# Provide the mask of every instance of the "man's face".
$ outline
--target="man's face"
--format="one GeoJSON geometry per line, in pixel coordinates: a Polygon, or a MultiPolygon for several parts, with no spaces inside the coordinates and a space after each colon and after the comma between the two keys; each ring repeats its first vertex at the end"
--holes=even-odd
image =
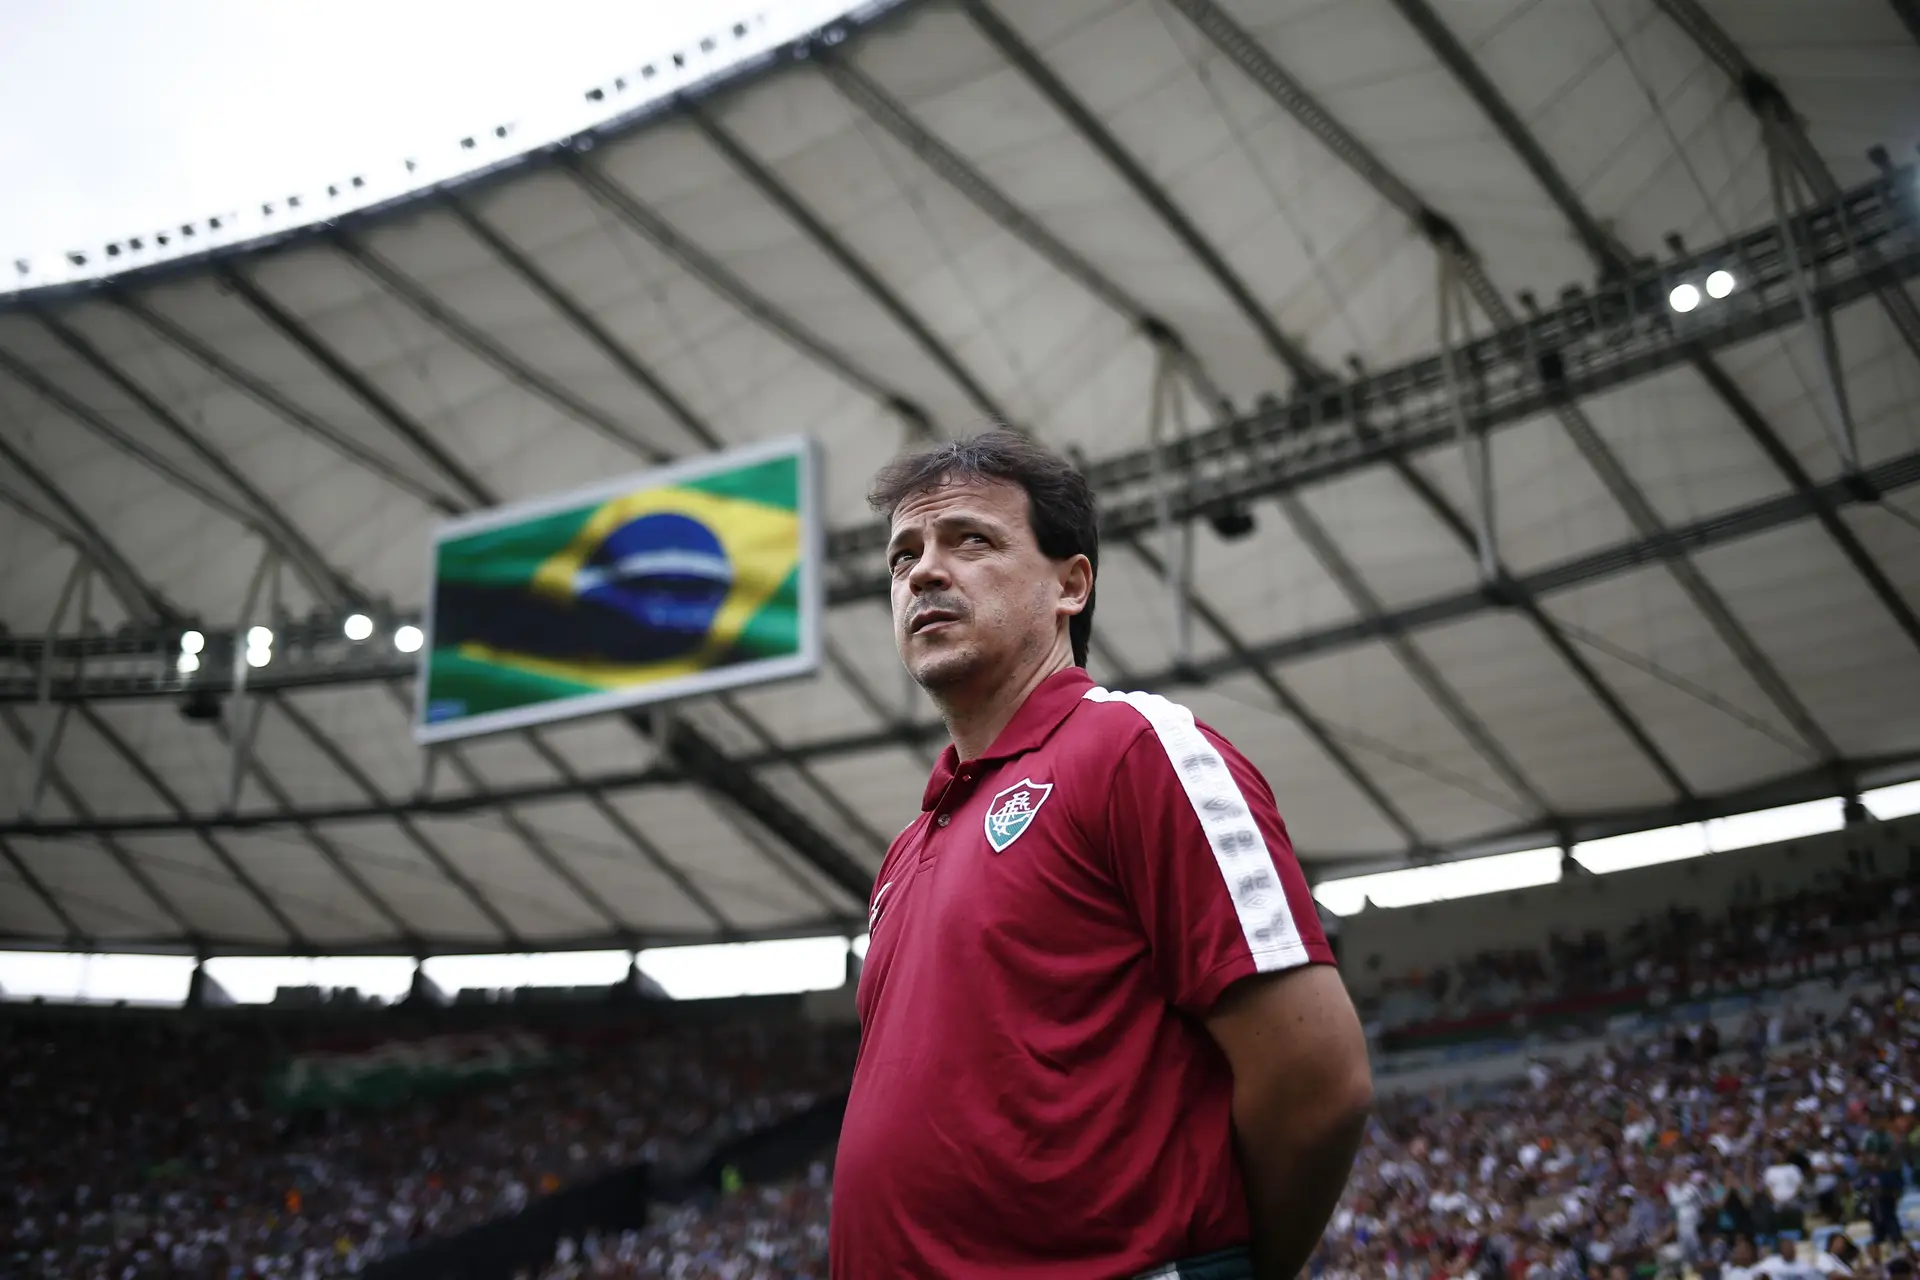
{"type": "Polygon", "coordinates": [[[918,683],[932,692],[955,689],[1043,659],[1058,637],[1060,619],[1084,605],[1088,580],[1083,557],[1058,565],[1041,552],[1030,525],[1027,494],[1019,485],[995,479],[949,481],[902,501],[894,512],[888,554],[896,642],[907,669],[918,683]]]}

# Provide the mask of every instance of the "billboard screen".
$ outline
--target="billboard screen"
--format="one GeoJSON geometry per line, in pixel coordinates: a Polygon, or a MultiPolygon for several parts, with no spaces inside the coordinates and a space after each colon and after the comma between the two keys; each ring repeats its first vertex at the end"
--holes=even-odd
{"type": "Polygon", "coordinates": [[[418,684],[416,738],[430,743],[684,697],[809,673],[818,666],[821,632],[823,531],[815,450],[807,440],[791,440],[720,454],[454,520],[434,534],[430,601],[418,684]]]}

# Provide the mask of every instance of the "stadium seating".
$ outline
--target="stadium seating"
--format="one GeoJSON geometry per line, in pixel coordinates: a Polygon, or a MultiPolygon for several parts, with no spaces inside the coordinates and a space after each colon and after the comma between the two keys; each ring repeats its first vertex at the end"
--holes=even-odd
{"type": "MultiPolygon", "coordinates": [[[[1466,1276],[1513,1280],[1616,1275],[1712,1277],[1740,1233],[1812,1246],[1838,1229],[1890,1243],[1920,1206],[1916,1057],[1920,1046],[1920,909],[1904,866],[1813,858],[1802,849],[1793,877],[1759,877],[1780,851],[1713,861],[1712,876],[1741,871],[1720,910],[1667,893],[1578,940],[1471,953],[1422,973],[1420,1020],[1381,1021],[1405,975],[1354,980],[1376,1023],[1381,1104],[1350,1188],[1314,1266],[1324,1280],[1466,1276]]],[[[689,1172],[724,1139],[769,1126],[845,1089],[853,1033],[800,1018],[798,1004],[687,1023],[573,999],[542,1023],[536,1007],[373,1010],[16,1010],[0,1020],[0,1064],[9,1082],[0,1175],[11,1197],[0,1248],[10,1273],[33,1277],[229,1276],[318,1277],[355,1272],[418,1243],[516,1212],[548,1191],[635,1163],[689,1172]]],[[[825,1277],[831,1150],[745,1186],[736,1174],[654,1209],[650,1222],[567,1233],[536,1280],[825,1277]]],[[[1376,915],[1385,921],[1466,908],[1458,903],[1376,915]]],[[[1532,893],[1594,892],[1578,882],[1532,893]]]]}

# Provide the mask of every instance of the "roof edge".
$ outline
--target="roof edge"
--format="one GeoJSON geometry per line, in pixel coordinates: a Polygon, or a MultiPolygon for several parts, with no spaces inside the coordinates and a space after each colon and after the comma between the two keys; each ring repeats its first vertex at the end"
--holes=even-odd
{"type": "MultiPolygon", "coordinates": [[[[554,140],[534,144],[491,163],[482,163],[389,197],[376,199],[338,215],[314,217],[295,226],[262,230],[195,252],[182,252],[122,270],[14,287],[0,280],[0,316],[25,311],[50,303],[170,280],[228,260],[271,252],[317,241],[342,229],[363,230],[451,191],[477,191],[541,166],[561,151],[587,151],[602,143],[615,141],[680,111],[682,104],[751,85],[794,62],[807,61],[815,44],[837,44],[931,2],[927,0],[863,0],[842,13],[727,65],[724,69],[663,90],[646,101],[554,140]]],[[[117,256],[122,245],[139,245],[146,239],[171,248],[171,232],[114,241],[95,252],[117,256]]],[[[606,99],[607,85],[589,87],[582,96],[593,102],[606,99]]],[[[342,184],[350,191],[358,178],[324,188],[328,199],[338,199],[342,184]]],[[[478,135],[471,135],[455,144],[470,151],[479,148],[478,135]]],[[[497,141],[512,137],[513,125],[501,125],[493,132],[497,141]]],[[[15,276],[27,274],[28,258],[14,259],[15,276]]],[[[69,261],[89,251],[69,250],[59,255],[69,261]]],[[[614,81],[615,92],[625,91],[625,78],[614,81]]],[[[262,208],[289,202],[284,200],[263,202],[262,208]]],[[[671,50],[658,61],[679,56],[671,50]]]]}

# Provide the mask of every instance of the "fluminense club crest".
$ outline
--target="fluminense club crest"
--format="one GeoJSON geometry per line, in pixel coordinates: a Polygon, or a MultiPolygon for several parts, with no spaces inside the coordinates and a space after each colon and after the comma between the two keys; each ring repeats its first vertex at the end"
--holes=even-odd
{"type": "Polygon", "coordinates": [[[984,825],[987,839],[996,852],[1002,852],[1026,831],[1052,791],[1054,783],[1037,783],[1030,779],[1024,780],[1003,790],[994,796],[986,812],[984,825]]]}

